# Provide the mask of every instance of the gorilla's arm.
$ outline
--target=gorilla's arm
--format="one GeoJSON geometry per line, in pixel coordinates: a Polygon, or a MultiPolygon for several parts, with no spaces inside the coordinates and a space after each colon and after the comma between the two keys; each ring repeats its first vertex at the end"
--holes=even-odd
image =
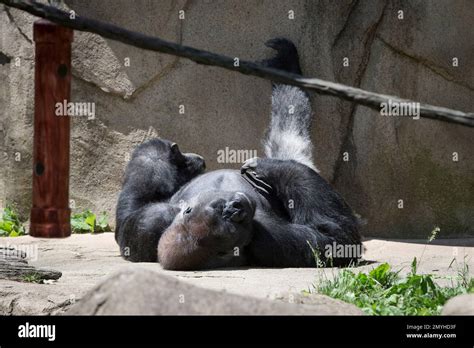
{"type": "Polygon", "coordinates": [[[271,213],[265,212],[260,212],[255,216],[253,237],[251,242],[246,249],[250,263],[255,265],[269,267],[315,267],[317,256],[324,262],[324,255],[315,255],[315,251],[324,252],[325,245],[331,245],[333,240],[332,238],[322,235],[309,226],[292,223],[271,213]]]}
{"type": "MultiPolygon", "coordinates": [[[[253,186],[271,201],[277,201],[284,209],[288,217],[276,219],[272,216],[267,214],[256,219],[257,231],[255,235],[254,254],[259,261],[269,265],[285,264],[304,265],[310,266],[314,264],[314,259],[310,260],[313,254],[311,248],[315,249],[323,261],[327,246],[342,245],[356,246],[360,248],[361,240],[358,230],[358,221],[349,207],[338,193],[320,176],[312,169],[302,164],[292,160],[281,160],[266,158],[260,158],[247,161],[242,168],[242,173],[253,186]],[[273,245],[268,250],[264,245],[273,245]]],[[[334,264],[346,263],[356,257],[333,258],[334,264]]]]}
{"type": "Polygon", "coordinates": [[[122,190],[119,196],[116,215],[117,221],[117,225],[120,226],[125,218],[138,209],[151,202],[166,202],[179,188],[204,171],[205,165],[204,161],[202,157],[194,154],[181,153],[177,144],[160,138],[154,138],[143,143],[134,150],[125,171],[122,190]]]}
{"type": "Polygon", "coordinates": [[[116,224],[115,237],[120,247],[121,253],[126,259],[137,262],[157,262],[157,247],[159,239],[166,228],[170,225],[180,208],[168,203],[169,198],[181,187],[195,177],[203,172],[205,165],[202,157],[194,154],[182,154],[175,143],[162,139],[156,138],[148,141],[137,147],[133,153],[131,159],[126,168],[123,187],[118,200],[116,212],[116,224]]]}
{"type": "Polygon", "coordinates": [[[135,211],[127,217],[121,227],[120,245],[121,255],[130,261],[135,262],[157,262],[157,246],[162,233],[170,226],[174,219],[180,208],[166,203],[151,203],[135,211]]]}

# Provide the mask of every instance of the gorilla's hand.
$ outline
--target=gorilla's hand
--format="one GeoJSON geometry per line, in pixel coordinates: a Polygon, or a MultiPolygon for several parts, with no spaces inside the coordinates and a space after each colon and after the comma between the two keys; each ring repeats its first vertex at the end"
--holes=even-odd
{"type": "Polygon", "coordinates": [[[245,179],[261,194],[267,198],[273,194],[273,187],[265,181],[265,174],[261,171],[259,171],[258,164],[260,160],[257,156],[253,158],[249,159],[242,165],[241,169],[241,173],[244,179],[245,179]]]}

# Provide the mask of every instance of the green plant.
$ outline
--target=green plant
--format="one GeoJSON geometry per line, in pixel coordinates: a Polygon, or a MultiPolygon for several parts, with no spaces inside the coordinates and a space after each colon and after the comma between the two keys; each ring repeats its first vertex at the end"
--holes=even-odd
{"type": "Polygon", "coordinates": [[[454,263],[457,267],[457,273],[459,281],[462,285],[462,286],[466,288],[468,293],[474,293],[474,279],[470,275],[470,270],[469,265],[467,261],[468,256],[464,254],[464,257],[462,265],[459,265],[456,258],[453,258],[448,268],[452,268],[452,267],[454,263]]]}
{"type": "Polygon", "coordinates": [[[435,240],[440,231],[440,228],[436,226],[431,232],[430,236],[428,237],[427,242],[424,246],[423,250],[419,259],[418,264],[422,262],[421,261],[426,250],[428,244],[429,244],[434,240],[435,240]]]}
{"type": "Polygon", "coordinates": [[[18,215],[10,205],[7,205],[3,210],[0,216],[0,236],[7,237],[14,237],[26,234],[25,229],[18,215]]]}
{"type": "Polygon", "coordinates": [[[40,275],[36,273],[30,273],[22,276],[21,280],[24,282],[35,283],[43,283],[43,281],[40,275]]]}
{"type": "Polygon", "coordinates": [[[459,278],[457,283],[449,287],[442,287],[434,282],[434,276],[430,274],[417,274],[418,259],[414,258],[411,267],[411,272],[404,278],[400,277],[399,271],[393,271],[388,263],[384,263],[366,273],[361,272],[357,273],[345,268],[331,280],[326,278],[315,287],[316,292],[354,304],[361,308],[365,313],[373,315],[434,315],[439,314],[444,303],[450,298],[459,294],[466,293],[472,290],[473,281],[459,278]]]}
{"type": "Polygon", "coordinates": [[[71,227],[73,233],[91,233],[106,232],[111,231],[108,221],[108,216],[106,212],[102,212],[97,216],[89,210],[85,210],[84,212],[72,214],[71,219],[71,227]]]}

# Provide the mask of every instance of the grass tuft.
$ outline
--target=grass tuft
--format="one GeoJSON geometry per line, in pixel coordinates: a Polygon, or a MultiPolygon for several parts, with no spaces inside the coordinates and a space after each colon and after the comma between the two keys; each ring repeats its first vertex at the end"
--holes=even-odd
{"type": "Polygon", "coordinates": [[[42,277],[37,273],[28,273],[30,274],[23,275],[21,279],[24,282],[41,284],[43,281],[42,277]]]}
{"type": "Polygon", "coordinates": [[[366,273],[360,272],[356,273],[349,269],[344,269],[332,279],[323,279],[315,288],[317,292],[338,299],[354,304],[370,315],[436,315],[440,314],[442,307],[449,298],[465,293],[474,292],[474,281],[469,275],[468,265],[464,262],[464,268],[458,274],[456,283],[446,287],[439,286],[434,280],[434,275],[428,274],[417,274],[418,259],[414,258],[410,273],[405,277],[400,277],[399,271],[393,271],[388,263],[384,263],[366,273]]]}

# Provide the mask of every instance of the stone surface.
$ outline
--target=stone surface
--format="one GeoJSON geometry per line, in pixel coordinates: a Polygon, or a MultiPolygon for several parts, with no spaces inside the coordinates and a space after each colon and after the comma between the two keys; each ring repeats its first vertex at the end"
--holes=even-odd
{"type": "MultiPolygon", "coordinates": [[[[158,263],[129,263],[121,258],[112,233],[105,233],[96,235],[74,235],[65,239],[38,239],[30,237],[0,238],[0,244],[22,250],[28,255],[29,264],[38,267],[53,268],[62,272],[62,277],[57,281],[40,284],[0,280],[0,314],[37,314],[42,315],[63,313],[74,303],[81,300],[86,293],[109,276],[117,272],[136,269],[153,271],[201,288],[247,297],[320,306],[326,298],[306,296],[301,292],[311,290],[322,280],[333,277],[339,269],[290,268],[282,269],[248,268],[182,272],[163,270],[158,263]]],[[[449,277],[455,276],[462,267],[464,261],[474,270],[474,238],[463,240],[442,240],[434,241],[440,245],[426,245],[416,240],[398,241],[369,240],[364,243],[366,249],[364,259],[375,262],[356,268],[355,271],[368,271],[382,262],[389,262],[396,270],[401,269],[401,275],[409,272],[411,262],[415,256],[419,261],[419,272],[428,272],[438,275],[437,282],[443,285],[448,285],[452,282],[449,277]],[[456,261],[452,263],[454,257],[456,261]]]]}
{"type": "MultiPolygon", "coordinates": [[[[245,59],[259,59],[271,53],[262,43],[275,36],[285,36],[294,40],[299,48],[305,74],[385,93],[471,112],[474,93],[474,52],[468,43],[474,41],[471,25],[474,19],[474,3],[468,0],[431,2],[415,1],[296,1],[186,1],[66,0],[66,6],[79,14],[103,20],[173,41],[245,59]],[[178,20],[179,9],[185,9],[185,20],[178,20]],[[459,67],[452,67],[452,57],[459,57],[459,67]],[[349,67],[342,67],[343,57],[349,58],[349,67]],[[288,10],[294,10],[295,20],[288,19],[288,10]],[[399,10],[404,11],[404,19],[398,19],[399,10]]],[[[207,159],[208,168],[239,167],[237,163],[217,163],[217,151],[222,149],[255,150],[261,155],[260,139],[268,122],[271,90],[269,82],[165,55],[148,52],[86,33],[76,32],[73,47],[73,101],[96,102],[96,119],[75,118],[72,127],[71,195],[77,209],[107,210],[113,217],[115,203],[128,153],[139,142],[156,134],[177,141],[183,150],[200,153],[207,159]],[[179,105],[185,105],[185,115],[179,114],[179,105]],[[124,66],[128,57],[131,66],[124,66]]],[[[365,235],[392,238],[426,238],[435,225],[441,227],[441,237],[473,235],[474,167],[471,129],[430,120],[415,120],[381,116],[375,112],[337,99],[311,94],[314,111],[313,138],[317,163],[324,177],[331,181],[358,213],[368,220],[365,235]],[[341,160],[344,152],[350,154],[348,163],[341,160]],[[459,154],[459,162],[452,161],[453,151],[459,154]],[[398,199],[404,200],[404,209],[398,209],[398,199]]],[[[14,201],[26,217],[31,199],[31,158],[33,103],[33,73],[32,16],[1,6],[0,11],[0,77],[3,82],[0,86],[0,205],[14,201]]]]}
{"type": "Polygon", "coordinates": [[[155,271],[136,268],[121,271],[109,277],[92,289],[65,314],[72,315],[339,315],[343,314],[352,315],[362,315],[361,310],[352,305],[320,295],[313,295],[311,305],[281,302],[229,294],[223,291],[214,291],[197,287],[171,277],[160,274],[155,271]]]}
{"type": "Polygon", "coordinates": [[[442,315],[474,315],[474,294],[463,294],[465,295],[460,295],[453,298],[448,301],[444,306],[442,310],[442,315]]]}

